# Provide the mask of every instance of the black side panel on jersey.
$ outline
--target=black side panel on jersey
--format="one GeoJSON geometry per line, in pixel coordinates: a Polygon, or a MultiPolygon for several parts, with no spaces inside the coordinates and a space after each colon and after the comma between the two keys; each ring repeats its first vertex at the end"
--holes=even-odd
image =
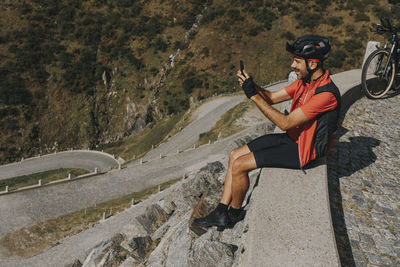
{"type": "Polygon", "coordinates": [[[340,92],[336,86],[333,82],[327,84],[316,89],[315,94],[326,92],[332,93],[335,97],[337,101],[337,107],[333,110],[328,111],[321,114],[317,116],[317,125],[315,133],[314,142],[314,146],[317,157],[325,156],[328,151],[330,138],[337,129],[338,125],[337,126],[340,113],[341,103],[341,99],[340,92]]]}

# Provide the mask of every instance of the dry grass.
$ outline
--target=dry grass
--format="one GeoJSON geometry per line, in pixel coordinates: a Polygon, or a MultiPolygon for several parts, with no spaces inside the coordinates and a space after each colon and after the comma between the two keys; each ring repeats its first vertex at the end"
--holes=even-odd
{"type": "Polygon", "coordinates": [[[15,190],[20,188],[37,184],[39,180],[42,180],[42,185],[50,182],[67,178],[70,173],[72,178],[84,174],[88,173],[88,171],[83,169],[73,168],[61,168],[63,169],[52,170],[33,174],[29,175],[20,176],[2,180],[0,180],[0,190],[5,190],[5,186],[9,186],[9,191],[15,190]]]}
{"type": "Polygon", "coordinates": [[[200,137],[196,145],[198,146],[206,143],[216,141],[218,137],[223,138],[227,137],[236,133],[244,128],[235,124],[235,121],[243,115],[250,106],[250,101],[244,101],[229,110],[224,114],[222,116],[218,122],[213,126],[211,130],[205,133],[200,134],[200,137]]]}

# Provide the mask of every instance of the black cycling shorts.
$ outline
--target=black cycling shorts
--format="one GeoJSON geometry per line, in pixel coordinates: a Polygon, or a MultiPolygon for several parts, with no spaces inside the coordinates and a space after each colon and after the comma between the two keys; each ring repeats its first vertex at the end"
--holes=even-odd
{"type": "Polygon", "coordinates": [[[251,152],[253,152],[257,166],[257,168],[268,167],[274,167],[296,169],[300,169],[300,165],[298,148],[298,144],[294,141],[285,133],[279,134],[268,134],[257,138],[247,144],[251,152]]]}

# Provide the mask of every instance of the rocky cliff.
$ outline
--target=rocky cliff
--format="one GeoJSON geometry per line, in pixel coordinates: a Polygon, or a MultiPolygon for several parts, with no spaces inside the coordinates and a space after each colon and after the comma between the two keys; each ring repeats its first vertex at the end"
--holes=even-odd
{"type": "MultiPolygon", "coordinates": [[[[218,203],[222,192],[225,168],[221,162],[213,162],[198,171],[191,174],[187,178],[171,189],[165,197],[147,208],[145,212],[133,218],[130,224],[125,226],[123,231],[112,238],[99,244],[91,250],[84,261],[72,260],[70,266],[228,266],[237,265],[241,254],[244,250],[241,238],[242,234],[245,230],[245,220],[237,224],[231,229],[226,229],[220,233],[216,228],[204,229],[194,229],[191,225],[192,217],[198,215],[194,211],[203,193],[207,192],[201,208],[201,214],[205,214],[211,211],[218,203]]],[[[256,181],[260,171],[251,172],[250,178],[253,187],[256,181]]],[[[251,198],[248,194],[247,204],[251,198]]],[[[241,144],[245,139],[237,141],[241,144]]]]}

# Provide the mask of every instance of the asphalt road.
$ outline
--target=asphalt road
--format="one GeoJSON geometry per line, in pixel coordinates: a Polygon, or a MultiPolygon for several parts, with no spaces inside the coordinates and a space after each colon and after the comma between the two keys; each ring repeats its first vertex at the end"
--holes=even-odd
{"type": "Polygon", "coordinates": [[[78,151],[67,151],[54,154],[50,154],[39,157],[29,159],[16,163],[0,166],[0,180],[6,179],[18,176],[24,175],[62,168],[80,168],[93,172],[97,167],[100,172],[109,170],[118,166],[118,163],[111,155],[96,151],[76,150],[78,151]]]}
{"type": "MultiPolygon", "coordinates": [[[[140,165],[140,160],[133,161],[121,170],[113,170],[108,173],[70,182],[7,195],[0,195],[0,214],[7,214],[7,216],[0,216],[0,237],[9,232],[78,210],[112,199],[162,183],[174,178],[181,177],[187,173],[205,166],[208,162],[219,161],[226,162],[230,150],[237,146],[234,141],[244,135],[249,134],[254,135],[266,133],[268,127],[263,117],[262,122],[263,126],[254,126],[225,139],[210,145],[205,145],[195,149],[190,148],[197,140],[199,134],[211,128],[223,113],[241,101],[243,96],[220,98],[207,102],[197,110],[195,114],[196,118],[191,124],[175,136],[146,155],[144,163],[140,165]],[[158,158],[160,153],[167,156],[162,159],[158,158]],[[180,150],[189,149],[177,154],[178,147],[180,150]]],[[[9,266],[41,266],[56,254],[60,256],[71,246],[66,239],[66,245],[58,246],[32,258],[24,260],[0,259],[0,265],[5,264],[9,266]]],[[[95,233],[89,234],[90,237],[80,235],[76,237],[84,239],[80,241],[75,241],[75,245],[80,248],[67,254],[74,254],[89,247],[86,243],[94,244],[118,231],[118,227],[122,227],[125,222],[115,219],[112,228],[108,227],[106,233],[101,231],[100,235],[95,233]]],[[[268,88],[274,90],[281,88],[285,83],[268,88]]]]}
{"type": "Polygon", "coordinates": [[[222,97],[217,98],[211,101],[206,102],[197,109],[194,115],[194,120],[180,132],[168,139],[168,141],[148,152],[143,158],[144,160],[159,158],[160,154],[163,155],[174,153],[178,150],[182,151],[191,148],[197,141],[200,134],[209,131],[226,111],[240,103],[245,97],[241,94],[240,96],[222,97]]]}
{"type": "MultiPolygon", "coordinates": [[[[121,170],[114,169],[104,174],[82,179],[11,194],[0,195],[0,213],[8,216],[0,216],[0,237],[11,231],[87,207],[162,183],[185,174],[204,165],[208,162],[217,160],[228,154],[222,152],[227,145],[228,140],[211,145],[204,146],[177,154],[177,147],[184,148],[191,147],[201,133],[206,129],[210,129],[224,112],[241,101],[243,96],[219,98],[212,101],[206,102],[197,112],[197,118],[187,127],[164,144],[156,148],[145,159],[145,163],[141,165],[139,160],[133,161],[121,170]],[[170,154],[160,160],[159,153],[170,154]]],[[[55,165],[59,163],[62,152],[47,158],[55,165]]],[[[78,165],[89,160],[84,157],[80,158],[75,153],[73,158],[78,165]]],[[[45,163],[44,157],[36,160],[28,161],[34,168],[35,162],[45,163]]]]}

